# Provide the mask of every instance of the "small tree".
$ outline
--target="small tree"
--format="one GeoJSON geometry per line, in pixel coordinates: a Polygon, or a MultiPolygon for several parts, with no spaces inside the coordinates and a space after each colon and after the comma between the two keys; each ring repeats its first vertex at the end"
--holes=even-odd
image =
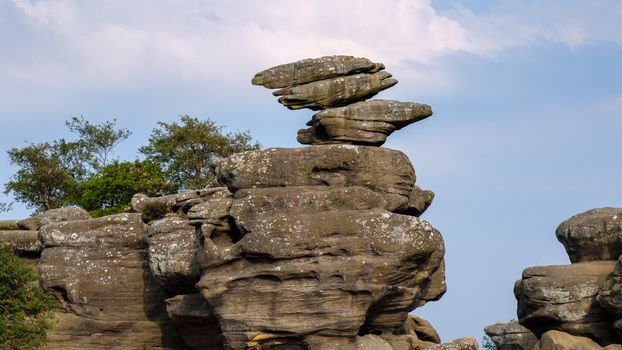
{"type": "Polygon", "coordinates": [[[82,150],[84,158],[95,171],[99,170],[106,166],[109,162],[112,151],[120,142],[128,138],[132,133],[127,129],[115,129],[116,119],[98,124],[93,124],[82,116],[74,117],[65,123],[68,129],[72,132],[76,134],[79,138],[77,142],[82,150]]]}
{"type": "Polygon", "coordinates": [[[46,143],[32,144],[22,148],[13,148],[7,152],[11,163],[19,168],[5,185],[4,194],[12,193],[17,201],[21,202],[38,213],[51,209],[78,203],[82,195],[82,183],[108,163],[113,149],[117,144],[128,137],[131,133],[126,129],[115,130],[115,120],[105,122],[101,124],[93,124],[83,118],[75,117],[65,123],[67,128],[80,137],[75,141],[68,141],[61,139],[46,143]]]}
{"type": "Polygon", "coordinates": [[[78,202],[81,207],[90,211],[93,216],[101,216],[120,212],[129,205],[133,194],[141,193],[151,196],[160,196],[174,191],[174,186],[166,181],[164,174],[160,168],[149,160],[141,161],[137,160],[133,162],[125,162],[113,161],[83,183],[82,190],[82,195],[78,202]]]}
{"type": "Polygon", "coordinates": [[[0,348],[20,350],[38,348],[42,343],[49,324],[46,312],[56,308],[58,304],[52,296],[43,292],[38,283],[38,278],[31,269],[27,266],[9,249],[0,242],[0,348]]]}
{"type": "Polygon", "coordinates": [[[70,154],[75,148],[64,142],[57,142],[53,144],[48,143],[32,144],[22,148],[13,148],[7,152],[11,163],[20,167],[5,185],[4,193],[8,194],[12,192],[16,200],[24,203],[30,208],[34,209],[35,213],[71,204],[79,194],[79,188],[78,179],[83,176],[82,168],[69,168],[68,164],[73,162],[74,156],[70,154]]]}
{"type": "Polygon", "coordinates": [[[215,157],[226,157],[239,152],[259,148],[260,144],[253,140],[248,132],[241,132],[222,134],[222,127],[217,125],[214,121],[207,119],[203,121],[183,114],[180,118],[180,123],[170,123],[158,122],[159,127],[153,130],[149,140],[149,144],[140,148],[139,151],[149,159],[163,168],[168,180],[176,186],[178,190],[205,187],[214,177],[213,169],[209,166],[209,161],[215,157]]]}

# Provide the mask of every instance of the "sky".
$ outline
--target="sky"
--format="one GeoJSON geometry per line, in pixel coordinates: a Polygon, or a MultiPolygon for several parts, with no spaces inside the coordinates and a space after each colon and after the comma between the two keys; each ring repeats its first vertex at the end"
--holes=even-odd
{"type": "MultiPolygon", "coordinates": [[[[133,0],[129,1],[25,0],[0,0],[0,182],[5,184],[16,170],[5,155],[8,149],[70,136],[63,121],[79,115],[97,123],[116,118],[117,126],[131,130],[132,136],[115,150],[121,160],[134,160],[158,121],[175,122],[183,114],[212,119],[229,131],[248,131],[266,147],[297,147],[296,134],[314,112],[290,111],[279,105],[268,90],[249,84],[253,74],[268,67],[305,58],[343,54],[381,61],[400,83],[376,97],[431,104],[435,115],[392,134],[384,147],[402,150],[412,161],[417,173],[417,185],[437,193],[433,204],[423,217],[444,234],[446,250],[448,293],[441,299],[414,311],[434,324],[444,341],[468,335],[481,339],[485,325],[517,318],[513,286],[525,267],[570,263],[554,234],[556,226],[568,217],[591,208],[622,205],[620,132],[622,128],[622,2],[606,0],[472,0],[468,1],[404,0],[263,0],[133,0]]],[[[0,214],[0,218],[26,218],[31,211],[16,203],[12,212],[0,214]]],[[[11,196],[0,196],[0,202],[12,202],[11,196]]]]}

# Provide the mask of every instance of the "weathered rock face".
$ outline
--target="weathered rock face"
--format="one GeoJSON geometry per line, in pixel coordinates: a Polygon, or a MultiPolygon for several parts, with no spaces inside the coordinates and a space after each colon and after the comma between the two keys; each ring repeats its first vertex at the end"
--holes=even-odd
{"type": "Polygon", "coordinates": [[[564,246],[570,258],[571,262],[592,261],[597,260],[616,260],[622,253],[622,208],[601,208],[589,210],[576,215],[561,223],[555,232],[558,239],[564,246]]]}
{"type": "Polygon", "coordinates": [[[307,59],[274,67],[258,73],[252,78],[252,84],[256,85],[260,85],[270,89],[290,87],[321,80],[328,79],[340,76],[350,75],[367,72],[375,72],[384,69],[384,65],[378,63],[374,63],[365,58],[359,58],[343,56],[328,56],[311,59],[307,59]]]}
{"type": "Polygon", "coordinates": [[[315,114],[307,124],[311,128],[298,130],[298,141],[303,144],[342,143],[381,146],[392,132],[415,122],[426,118],[432,115],[431,107],[423,104],[385,100],[372,100],[355,103],[344,107],[325,109],[315,114]]]}
{"type": "Polygon", "coordinates": [[[364,100],[372,97],[381,91],[391,87],[397,84],[397,80],[393,79],[391,74],[385,71],[381,71],[374,73],[363,73],[313,82],[298,86],[290,87],[275,91],[273,95],[281,97],[277,100],[286,107],[293,110],[307,108],[314,110],[318,110],[333,107],[337,107],[364,100]]]}
{"type": "Polygon", "coordinates": [[[612,327],[612,323],[605,311],[596,300],[600,287],[614,269],[614,261],[603,261],[601,262],[589,262],[558,266],[533,267],[524,270],[522,280],[518,281],[515,287],[515,294],[518,301],[518,314],[520,323],[538,336],[549,330],[559,330],[575,335],[587,336],[604,345],[615,342],[617,337],[612,327]]]}
{"type": "Polygon", "coordinates": [[[554,330],[552,330],[543,334],[540,340],[534,346],[533,350],[600,350],[604,348],[589,338],[578,336],[574,336],[570,334],[554,330]]]}
{"type": "Polygon", "coordinates": [[[164,304],[165,294],[151,274],[145,260],[144,241],[147,235],[147,226],[142,222],[140,214],[120,214],[96,219],[55,223],[46,225],[40,231],[40,238],[44,247],[39,265],[42,287],[54,292],[63,303],[63,310],[56,315],[56,324],[48,333],[48,342],[45,349],[88,349],[95,348],[118,349],[133,349],[148,343],[159,349],[182,349],[183,345],[167,319],[164,304]]]}
{"type": "Polygon", "coordinates": [[[287,149],[274,148],[240,153],[223,160],[217,169],[219,180],[234,192],[239,189],[259,187],[329,186],[333,187],[362,186],[380,194],[387,203],[386,208],[391,211],[401,208],[406,208],[414,188],[415,172],[407,157],[401,152],[383,148],[346,145],[320,145],[303,148],[287,149]]]}
{"type": "Polygon", "coordinates": [[[211,311],[207,302],[197,293],[193,294],[181,295],[166,300],[166,307],[169,317],[182,336],[187,346],[192,349],[199,349],[222,350],[224,341],[219,323],[211,311]]]}
{"type": "Polygon", "coordinates": [[[38,230],[0,230],[0,242],[11,248],[19,253],[39,253],[42,249],[42,245],[38,238],[38,230]]]}
{"type": "Polygon", "coordinates": [[[532,350],[538,339],[530,330],[522,326],[516,321],[512,321],[508,323],[499,323],[485,327],[485,332],[491,339],[497,350],[532,350]]]}
{"type": "Polygon", "coordinates": [[[154,277],[159,284],[166,289],[174,293],[191,293],[195,291],[194,286],[200,277],[199,271],[195,265],[194,255],[195,247],[197,243],[195,226],[190,225],[187,219],[179,216],[169,216],[162,219],[152,221],[149,226],[147,239],[149,256],[148,255],[150,269],[154,277]]]}

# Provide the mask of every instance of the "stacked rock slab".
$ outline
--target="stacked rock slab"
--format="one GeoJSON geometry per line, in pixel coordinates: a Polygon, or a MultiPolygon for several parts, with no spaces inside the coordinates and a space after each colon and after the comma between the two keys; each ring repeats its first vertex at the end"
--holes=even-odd
{"type": "MultiPolygon", "coordinates": [[[[258,73],[252,83],[278,89],[279,102],[291,109],[307,108],[321,110],[301,137],[310,147],[289,149],[275,148],[243,152],[214,163],[218,180],[224,188],[204,202],[191,207],[187,213],[188,222],[196,227],[198,240],[194,260],[201,277],[196,286],[201,295],[183,294],[167,300],[169,315],[176,323],[215,334],[215,329],[221,332],[223,349],[415,349],[441,342],[429,324],[409,318],[409,312],[429,301],[439,299],[445,291],[444,272],[444,246],[441,234],[419,216],[429,205],[434,195],[415,186],[415,172],[409,160],[402,152],[378,147],[391,132],[432,114],[429,106],[392,101],[363,101],[398,82],[381,65],[363,58],[332,56],[281,65],[258,73]]],[[[206,344],[209,340],[186,334],[187,343],[206,344]]],[[[471,349],[475,342],[464,340],[471,349]]]]}
{"type": "Polygon", "coordinates": [[[514,292],[518,302],[518,315],[520,324],[532,331],[540,340],[534,348],[540,350],[570,348],[574,349],[601,348],[621,348],[622,338],[622,313],[620,291],[622,287],[622,262],[618,259],[622,253],[622,209],[614,208],[601,208],[591,210],[574,216],[561,223],[556,230],[557,237],[564,246],[572,263],[568,265],[533,267],[525,269],[521,280],[516,282],[514,292]]]}

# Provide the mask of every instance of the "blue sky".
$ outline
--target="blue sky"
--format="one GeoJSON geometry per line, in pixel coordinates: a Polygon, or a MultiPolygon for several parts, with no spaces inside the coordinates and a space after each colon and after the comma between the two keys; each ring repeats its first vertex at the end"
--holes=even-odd
{"type": "MultiPolygon", "coordinates": [[[[5,183],[16,170],[7,163],[6,149],[68,136],[63,121],[81,114],[94,123],[116,118],[119,126],[132,130],[132,137],[116,149],[119,159],[134,159],[158,121],[175,121],[181,113],[212,119],[231,130],[249,130],[265,147],[296,147],[295,135],[313,113],[309,111],[289,111],[278,104],[267,89],[249,85],[253,73],[280,63],[331,54],[362,56],[383,62],[400,83],[377,97],[427,103],[433,106],[434,116],[393,134],[385,146],[405,151],[416,168],[419,186],[435,191],[437,198],[424,217],[443,233],[447,248],[447,295],[415,311],[432,322],[445,341],[469,334],[480,339],[484,325],[516,318],[512,285],[526,266],[569,263],[562,246],[555,240],[554,229],[565,218],[593,207],[622,206],[620,134],[622,105],[622,2],[602,0],[498,1],[361,0],[355,1],[294,1],[288,0],[244,1],[152,0],[83,2],[68,0],[40,1],[0,0],[0,163],[0,182],[5,183]]],[[[28,216],[29,211],[17,204],[12,212],[0,214],[1,218],[28,216]]]]}

